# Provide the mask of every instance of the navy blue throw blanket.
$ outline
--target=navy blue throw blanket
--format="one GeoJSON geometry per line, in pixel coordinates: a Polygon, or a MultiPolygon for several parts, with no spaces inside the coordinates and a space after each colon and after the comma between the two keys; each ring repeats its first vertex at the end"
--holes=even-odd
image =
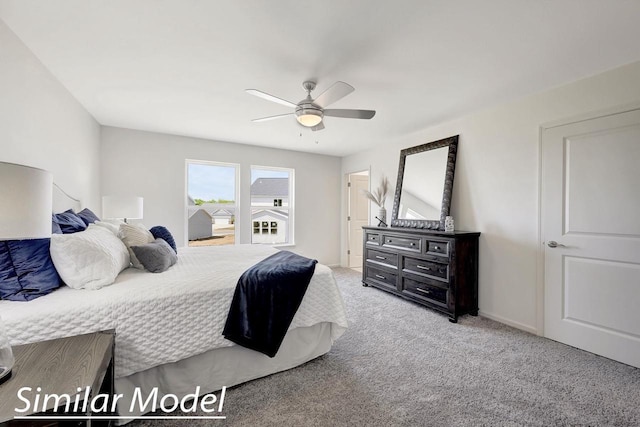
{"type": "Polygon", "coordinates": [[[223,332],[225,338],[247,348],[263,353],[270,357],[274,357],[280,346],[297,310],[301,303],[314,272],[317,261],[286,251],[280,251],[256,264],[244,272],[238,281],[223,332]]]}

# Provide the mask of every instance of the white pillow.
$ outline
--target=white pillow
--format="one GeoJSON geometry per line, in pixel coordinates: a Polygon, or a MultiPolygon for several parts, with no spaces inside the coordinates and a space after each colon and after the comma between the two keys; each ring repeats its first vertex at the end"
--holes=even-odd
{"type": "Polygon", "coordinates": [[[113,236],[117,236],[119,231],[119,225],[121,224],[117,223],[118,224],[108,221],[96,221],[92,224],[94,224],[97,226],[99,226],[109,230],[110,231],[115,235],[113,236]]]}
{"type": "Polygon", "coordinates": [[[131,247],[134,246],[139,246],[156,241],[152,234],[148,231],[144,225],[140,224],[132,224],[124,223],[120,225],[118,236],[126,246],[129,252],[131,264],[136,268],[144,270],[144,266],[142,264],[137,258],[131,247]]]}
{"type": "Polygon", "coordinates": [[[128,250],[121,240],[106,228],[90,224],[86,231],[70,234],[52,234],[51,239],[50,253],[55,267],[63,281],[70,287],[77,289],[97,289],[113,283],[118,274],[124,269],[128,267],[130,262],[128,250]]]}

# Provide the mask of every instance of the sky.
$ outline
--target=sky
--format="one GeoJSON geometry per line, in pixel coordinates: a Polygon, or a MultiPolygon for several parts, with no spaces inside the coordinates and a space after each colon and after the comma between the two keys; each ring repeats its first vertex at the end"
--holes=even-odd
{"type": "Polygon", "coordinates": [[[235,180],[235,168],[231,166],[217,166],[202,164],[189,163],[188,168],[188,194],[194,199],[212,200],[213,199],[235,200],[235,190],[234,186],[235,180]]]}
{"type": "MultiPolygon", "coordinates": [[[[235,181],[235,168],[232,166],[224,166],[190,163],[188,165],[188,194],[194,199],[210,200],[214,199],[235,200],[235,195],[234,183],[235,181]]],[[[279,177],[288,177],[288,171],[281,171],[258,169],[252,169],[251,174],[251,184],[258,178],[279,177]]]]}

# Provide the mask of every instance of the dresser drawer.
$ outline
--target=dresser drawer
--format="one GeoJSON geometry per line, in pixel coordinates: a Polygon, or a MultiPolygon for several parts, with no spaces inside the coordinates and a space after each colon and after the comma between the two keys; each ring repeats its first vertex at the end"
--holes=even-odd
{"type": "Polygon", "coordinates": [[[394,253],[389,253],[371,249],[367,249],[367,260],[374,262],[383,264],[388,265],[394,268],[397,268],[398,255],[394,253]]]}
{"type": "Polygon", "coordinates": [[[404,257],[404,261],[403,270],[412,273],[440,279],[447,282],[449,278],[449,265],[425,260],[408,257],[404,257]]]}
{"type": "Polygon", "coordinates": [[[448,256],[449,252],[449,241],[440,241],[426,240],[426,254],[435,254],[448,256]]]}
{"type": "Polygon", "coordinates": [[[366,279],[375,281],[377,284],[381,284],[390,289],[395,290],[397,289],[397,276],[396,274],[381,270],[373,267],[367,266],[366,269],[366,279]]]}
{"type": "Polygon", "coordinates": [[[385,247],[396,248],[418,252],[421,252],[421,238],[402,237],[398,237],[394,236],[384,235],[383,238],[383,242],[382,246],[385,247]]]}
{"type": "Polygon", "coordinates": [[[447,296],[448,290],[417,281],[407,278],[403,278],[403,292],[419,298],[434,301],[446,305],[447,303],[447,296]]]}
{"type": "Polygon", "coordinates": [[[365,241],[366,239],[366,244],[373,245],[380,245],[381,238],[381,234],[366,232],[365,241]]]}

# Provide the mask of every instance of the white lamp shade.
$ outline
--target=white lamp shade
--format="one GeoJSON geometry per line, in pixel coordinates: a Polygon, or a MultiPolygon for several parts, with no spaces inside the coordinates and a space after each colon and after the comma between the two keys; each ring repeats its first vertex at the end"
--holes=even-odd
{"type": "Polygon", "coordinates": [[[102,212],[104,218],[115,219],[143,219],[143,198],[134,196],[103,196],[102,201],[102,212]]]}
{"type": "Polygon", "coordinates": [[[50,238],[52,229],[52,191],[53,181],[52,174],[47,171],[31,167],[9,163],[0,162],[0,240],[13,240],[43,238],[50,238]]]}

